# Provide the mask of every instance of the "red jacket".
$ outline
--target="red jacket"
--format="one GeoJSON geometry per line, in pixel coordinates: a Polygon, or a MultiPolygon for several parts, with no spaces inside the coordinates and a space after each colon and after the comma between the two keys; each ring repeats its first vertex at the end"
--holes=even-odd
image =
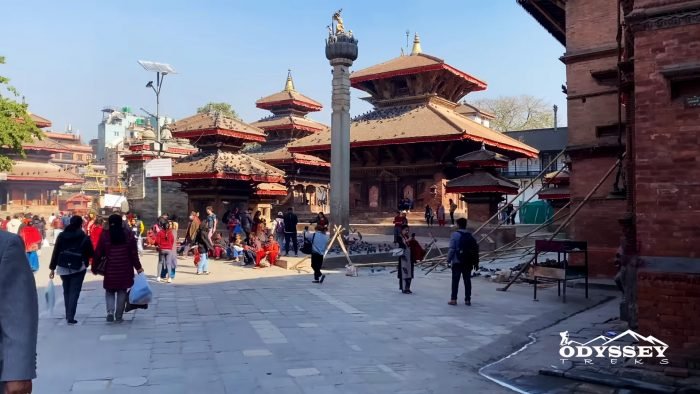
{"type": "Polygon", "coordinates": [[[174,245],[175,240],[172,231],[168,230],[162,230],[157,233],[156,238],[155,244],[162,250],[172,250],[174,245]]]}
{"type": "Polygon", "coordinates": [[[102,233],[103,232],[103,228],[102,227],[94,226],[89,237],[91,240],[93,247],[93,249],[96,249],[102,233]]]}
{"type": "MultiPolygon", "coordinates": [[[[133,286],[135,271],[142,269],[138,253],[137,244],[136,239],[131,232],[125,230],[125,244],[111,244],[110,231],[104,231],[100,238],[97,248],[94,255],[94,260],[99,262],[102,258],[106,258],[105,271],[103,283],[103,288],[110,291],[130,289],[133,286]]],[[[95,267],[93,264],[93,274],[95,267]]]]}

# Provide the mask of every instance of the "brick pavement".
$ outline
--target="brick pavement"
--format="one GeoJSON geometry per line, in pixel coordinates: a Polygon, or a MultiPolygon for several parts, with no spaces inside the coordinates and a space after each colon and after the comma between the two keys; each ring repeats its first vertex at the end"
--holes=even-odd
{"type": "MultiPolygon", "coordinates": [[[[526,339],[526,333],[582,309],[596,300],[586,302],[573,291],[568,304],[561,304],[552,290],[543,290],[540,303],[531,301],[531,288],[518,284],[507,293],[495,292],[496,284],[475,278],[472,307],[447,305],[449,278],[447,272],[416,277],[412,295],[400,294],[395,274],[362,272],[356,279],[331,272],[323,285],[312,285],[310,275],[273,268],[254,270],[215,261],[210,264],[211,276],[196,276],[190,260],[181,260],[175,283],[151,283],[156,297],[148,310],[128,313],[123,324],[105,323],[104,298],[100,280],[89,273],[78,309],[76,327],[64,324],[62,303],[58,303],[53,317],[44,311],[40,320],[38,377],[34,392],[42,394],[89,392],[128,393],[426,393],[503,392],[500,387],[480,377],[475,370],[487,360],[498,358],[526,339]]],[[[48,250],[44,251],[37,279],[41,300],[47,280],[48,250]]],[[[155,272],[155,256],[147,253],[144,259],[147,273],[155,272]]]]}

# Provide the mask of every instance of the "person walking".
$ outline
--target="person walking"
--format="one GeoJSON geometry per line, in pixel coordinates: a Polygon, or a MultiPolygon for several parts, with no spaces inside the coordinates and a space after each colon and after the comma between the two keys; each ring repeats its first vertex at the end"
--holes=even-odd
{"type": "Polygon", "coordinates": [[[453,200],[454,199],[449,199],[449,212],[451,220],[451,225],[455,226],[455,213],[457,209],[458,206],[457,205],[453,200]]]}
{"type": "Polygon", "coordinates": [[[456,222],[459,229],[453,233],[450,239],[447,261],[451,266],[452,273],[451,294],[449,305],[456,305],[460,280],[463,277],[465,291],[465,305],[471,305],[471,269],[477,270],[479,263],[479,248],[477,243],[473,236],[467,229],[467,219],[463,218],[459,218],[456,222]]]}
{"type": "Polygon", "coordinates": [[[298,219],[297,215],[293,212],[293,208],[289,206],[287,213],[284,217],[285,233],[285,256],[288,256],[290,248],[290,241],[292,241],[295,256],[298,256],[298,250],[297,229],[298,219]]]}
{"type": "Polygon", "coordinates": [[[172,225],[168,222],[164,222],[162,227],[156,236],[156,245],[159,255],[159,257],[156,274],[156,280],[160,282],[167,279],[167,283],[171,283],[174,276],[174,264],[171,260],[176,256],[172,253],[175,246],[175,239],[172,231],[170,227],[172,225]]]}
{"type": "Polygon", "coordinates": [[[194,241],[197,248],[199,252],[200,260],[197,266],[197,275],[209,275],[208,266],[208,255],[210,250],[213,250],[213,246],[209,236],[210,229],[208,228],[207,221],[202,221],[194,241]]]}
{"type": "Polygon", "coordinates": [[[284,242],[285,236],[284,215],[282,211],[277,213],[277,217],[274,222],[273,229],[274,235],[277,242],[280,246],[284,242]]]}
{"type": "Polygon", "coordinates": [[[185,244],[189,246],[183,251],[186,255],[188,251],[195,246],[195,240],[198,233],[201,222],[198,213],[191,211],[189,218],[189,222],[185,239],[185,244]]]}
{"type": "Polygon", "coordinates": [[[441,204],[443,203],[439,203],[437,209],[437,217],[438,225],[441,227],[445,226],[446,222],[445,207],[441,204]]]}
{"type": "MultiPolygon", "coordinates": [[[[138,273],[142,273],[143,269],[139,257],[136,241],[128,229],[124,227],[122,216],[113,213],[108,219],[108,229],[99,240],[94,256],[94,261],[99,262],[105,258],[103,286],[105,293],[107,317],[107,322],[122,321],[127,299],[127,290],[134,285],[134,269],[138,273]]],[[[97,274],[96,269],[97,264],[93,264],[92,269],[93,274],[97,274]]]]}
{"type": "Polygon", "coordinates": [[[33,272],[39,271],[39,259],[37,251],[41,248],[42,239],[40,233],[31,220],[26,219],[26,223],[19,229],[18,234],[24,242],[25,246],[25,250],[29,264],[33,272]]]}
{"type": "Polygon", "coordinates": [[[429,227],[433,225],[434,218],[434,214],[431,206],[430,205],[426,205],[425,210],[425,214],[424,214],[426,222],[429,227]]]}
{"type": "Polygon", "coordinates": [[[35,279],[29,267],[22,240],[16,235],[1,230],[0,235],[0,393],[9,394],[24,394],[32,392],[32,379],[36,378],[38,319],[38,299],[35,279]]]}
{"type": "Polygon", "coordinates": [[[62,214],[60,214],[55,217],[51,223],[53,231],[53,239],[51,243],[50,244],[54,246],[56,242],[58,237],[62,231],[63,231],[64,227],[62,219],[62,214]]]}
{"type": "Polygon", "coordinates": [[[57,271],[62,281],[66,320],[69,325],[77,324],[75,318],[78,302],[89,261],[94,256],[94,245],[82,229],[83,217],[73,216],[70,223],[58,237],[52,255],[49,267],[50,271],[49,278],[53,280],[57,271]]]}
{"type": "Polygon", "coordinates": [[[325,279],[325,275],[321,271],[323,264],[325,250],[329,240],[327,235],[321,225],[316,225],[314,234],[308,233],[305,234],[305,239],[310,241],[312,245],[311,264],[314,274],[314,278],[313,283],[323,283],[325,279]]]}
{"type": "Polygon", "coordinates": [[[403,294],[412,294],[410,287],[414,272],[414,267],[415,261],[412,255],[409,245],[409,226],[403,224],[400,229],[400,235],[398,241],[399,248],[403,251],[399,257],[397,269],[397,276],[399,280],[399,287],[403,294]]]}
{"type": "Polygon", "coordinates": [[[91,241],[93,249],[96,248],[104,229],[104,219],[101,217],[97,217],[90,233],[89,237],[91,241]]]}
{"type": "Polygon", "coordinates": [[[216,215],[212,206],[207,206],[206,209],[207,216],[205,219],[209,232],[208,236],[211,243],[211,241],[212,237],[217,228],[218,222],[216,215]]]}
{"type": "Polygon", "coordinates": [[[514,225],[515,223],[515,210],[513,204],[509,204],[506,206],[505,211],[507,216],[506,217],[506,224],[509,224],[514,225]]]}

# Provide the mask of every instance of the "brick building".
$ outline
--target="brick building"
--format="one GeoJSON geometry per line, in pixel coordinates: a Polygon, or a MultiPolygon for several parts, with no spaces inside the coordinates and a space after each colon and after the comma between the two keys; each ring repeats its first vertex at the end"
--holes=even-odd
{"type": "Polygon", "coordinates": [[[517,0],[521,5],[567,48],[562,60],[567,68],[569,151],[572,163],[570,186],[572,199],[576,201],[589,191],[625,149],[627,154],[619,175],[609,178],[590,203],[580,212],[573,223],[572,234],[575,238],[590,241],[594,273],[610,275],[615,271],[611,262],[615,250],[620,243],[624,250],[626,302],[621,311],[640,332],[651,333],[668,343],[672,364],[697,368],[700,351],[700,245],[697,241],[700,236],[700,163],[697,159],[700,125],[700,2],[685,0],[517,0]]]}

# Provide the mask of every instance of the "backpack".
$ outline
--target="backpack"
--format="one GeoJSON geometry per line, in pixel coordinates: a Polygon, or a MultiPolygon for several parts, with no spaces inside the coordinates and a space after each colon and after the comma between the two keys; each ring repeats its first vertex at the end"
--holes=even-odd
{"type": "Polygon", "coordinates": [[[466,232],[462,232],[459,240],[458,247],[456,253],[459,263],[464,264],[471,267],[479,267],[479,248],[477,243],[475,239],[471,233],[466,232]]]}
{"type": "Polygon", "coordinates": [[[282,220],[276,220],[276,223],[275,232],[279,234],[283,234],[285,232],[284,225],[284,221],[282,220]]]}
{"type": "Polygon", "coordinates": [[[313,253],[313,243],[315,236],[315,232],[310,241],[305,235],[304,237],[303,244],[301,248],[300,249],[301,252],[305,254],[309,254],[309,255],[313,253]]]}

